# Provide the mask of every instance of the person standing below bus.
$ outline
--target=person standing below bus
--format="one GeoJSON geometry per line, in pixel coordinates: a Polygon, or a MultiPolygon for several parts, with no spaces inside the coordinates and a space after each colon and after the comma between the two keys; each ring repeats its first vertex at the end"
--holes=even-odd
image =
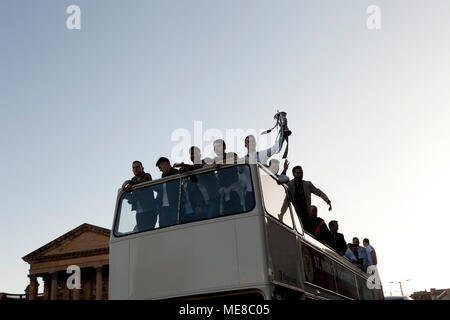
{"type": "Polygon", "coordinates": [[[339,253],[342,257],[345,253],[347,248],[347,244],[342,233],[338,233],[338,230],[339,226],[337,221],[333,220],[329,222],[329,229],[331,234],[330,237],[330,241],[331,247],[335,249],[337,253],[339,253]]]}
{"type": "Polygon", "coordinates": [[[313,185],[312,182],[303,180],[303,171],[301,166],[297,165],[292,169],[293,179],[287,183],[290,194],[294,202],[298,214],[301,221],[303,225],[307,224],[309,220],[309,212],[311,204],[311,194],[321,197],[329,206],[329,211],[333,210],[332,209],[331,202],[325,193],[320,190],[313,185]]]}
{"type": "Polygon", "coordinates": [[[370,244],[369,239],[365,238],[363,241],[363,244],[366,250],[368,259],[368,266],[375,265],[376,267],[377,263],[377,256],[374,248],[370,244]]]}
{"type": "Polygon", "coordinates": [[[313,205],[312,205],[310,209],[309,221],[305,226],[305,230],[315,237],[318,240],[322,242],[328,243],[329,240],[331,235],[329,230],[324,220],[317,216],[317,207],[313,205]]]}
{"type": "Polygon", "coordinates": [[[369,262],[366,249],[362,246],[360,246],[359,239],[356,237],[354,237],[352,243],[357,247],[358,251],[358,257],[360,261],[363,271],[367,271],[366,270],[368,266],[368,262],[369,262]]]}
{"type": "MultiPolygon", "coordinates": [[[[177,223],[178,208],[179,186],[179,180],[175,180],[164,183],[158,191],[157,198],[157,202],[160,210],[159,219],[159,226],[162,227],[175,224],[177,223]]],[[[162,178],[177,174],[180,172],[171,166],[169,159],[164,157],[160,157],[156,163],[156,167],[162,172],[162,178]]]]}
{"type": "Polygon", "coordinates": [[[132,168],[134,175],[133,179],[127,180],[122,184],[122,190],[126,191],[130,191],[131,190],[133,185],[147,181],[151,181],[152,180],[152,176],[148,173],[144,172],[144,168],[141,162],[137,160],[132,163],[132,168]]]}

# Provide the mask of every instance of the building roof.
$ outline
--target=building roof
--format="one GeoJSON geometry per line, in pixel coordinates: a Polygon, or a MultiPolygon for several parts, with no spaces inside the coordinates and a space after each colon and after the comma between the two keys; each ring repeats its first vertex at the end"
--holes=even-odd
{"type": "Polygon", "coordinates": [[[110,230],[105,228],[85,223],[66,233],[54,240],[28,254],[21,259],[29,263],[32,261],[42,261],[58,259],[63,259],[71,257],[95,255],[109,252],[109,244],[108,240],[110,236],[110,230]]]}

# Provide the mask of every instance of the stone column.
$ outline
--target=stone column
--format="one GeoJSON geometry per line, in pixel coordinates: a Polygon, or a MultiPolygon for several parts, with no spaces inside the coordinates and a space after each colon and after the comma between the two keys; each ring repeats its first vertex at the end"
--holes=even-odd
{"type": "Polygon", "coordinates": [[[75,300],[79,300],[80,294],[80,289],[72,289],[72,299],[75,300]]]}
{"type": "Polygon", "coordinates": [[[109,298],[109,267],[107,264],[103,270],[103,274],[104,284],[103,288],[104,290],[103,299],[108,300],[109,298]]]}
{"type": "Polygon", "coordinates": [[[103,292],[102,280],[103,276],[102,275],[102,266],[98,266],[97,268],[96,266],[96,300],[101,300],[103,299],[102,290],[103,292]]]}
{"type": "Polygon", "coordinates": [[[36,300],[38,293],[38,287],[39,285],[36,278],[36,275],[29,275],[30,280],[29,293],[29,300],[36,300]]]}
{"type": "Polygon", "coordinates": [[[53,272],[52,274],[51,272],[51,281],[50,298],[52,300],[56,300],[57,298],[57,292],[58,288],[57,283],[57,272],[53,272]]]}
{"type": "Polygon", "coordinates": [[[92,273],[90,269],[86,269],[85,274],[84,272],[85,277],[83,279],[83,290],[84,294],[83,298],[86,300],[90,300],[92,295],[92,273]]]}
{"type": "Polygon", "coordinates": [[[70,300],[71,298],[71,290],[68,289],[67,285],[63,285],[62,290],[62,300],[70,300]]]}
{"type": "Polygon", "coordinates": [[[50,296],[50,282],[49,275],[47,274],[43,276],[44,288],[44,295],[43,299],[45,300],[49,300],[50,296]]]}

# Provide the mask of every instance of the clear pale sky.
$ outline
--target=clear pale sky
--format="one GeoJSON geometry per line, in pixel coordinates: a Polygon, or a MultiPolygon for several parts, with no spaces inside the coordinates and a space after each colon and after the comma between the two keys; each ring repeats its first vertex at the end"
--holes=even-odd
{"type": "Polygon", "coordinates": [[[28,265],[20,258],[84,222],[111,228],[117,190],[123,181],[131,176],[131,162],[139,158],[153,177],[161,177],[154,164],[159,156],[169,156],[176,142],[171,141],[171,132],[182,127],[193,132],[194,120],[202,121],[204,129],[271,128],[273,115],[278,108],[287,111],[292,134],[289,158],[291,165],[302,164],[305,180],[310,180],[331,198],[333,211],[319,198],[312,198],[324,220],[337,219],[348,242],[355,236],[370,239],[378,254],[380,275],[387,293],[400,290],[387,282],[412,279],[404,285],[405,291],[450,287],[447,228],[450,223],[448,202],[450,117],[450,2],[446,0],[415,0],[269,1],[255,0],[129,1],[43,1],[5,0],[0,2],[0,178],[0,292],[22,293],[28,282],[28,265]],[[73,3],[81,7],[81,30],[68,30],[66,8],[73,3]],[[381,7],[381,30],[369,31],[366,26],[368,5],[381,7]]]}

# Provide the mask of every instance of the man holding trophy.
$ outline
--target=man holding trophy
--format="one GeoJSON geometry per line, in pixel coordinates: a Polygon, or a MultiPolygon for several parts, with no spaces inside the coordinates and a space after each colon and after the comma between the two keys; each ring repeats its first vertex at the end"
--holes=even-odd
{"type": "Polygon", "coordinates": [[[288,150],[288,138],[291,134],[291,131],[288,129],[287,124],[286,112],[277,112],[274,117],[276,123],[274,127],[262,133],[262,134],[266,134],[271,132],[275,127],[279,126],[279,131],[276,142],[271,148],[261,151],[256,151],[256,140],[254,136],[250,135],[245,138],[245,146],[247,149],[247,154],[244,158],[246,163],[254,164],[257,162],[264,164],[266,164],[269,158],[275,154],[281,151],[284,141],[286,141],[287,145],[283,158],[284,160],[287,156],[288,150]]]}

